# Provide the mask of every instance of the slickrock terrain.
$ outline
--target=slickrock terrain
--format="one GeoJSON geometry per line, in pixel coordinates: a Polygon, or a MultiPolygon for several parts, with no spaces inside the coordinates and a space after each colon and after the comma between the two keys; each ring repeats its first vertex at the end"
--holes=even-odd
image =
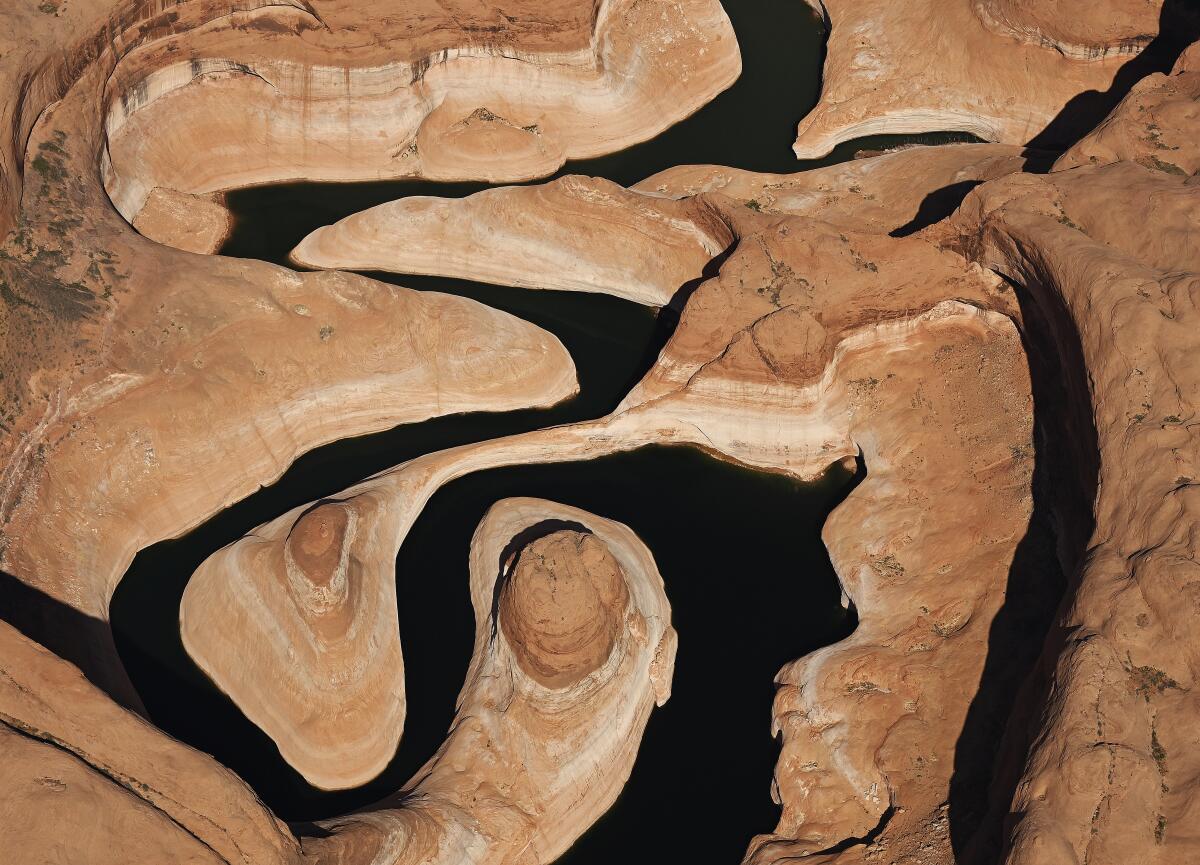
{"type": "Polygon", "coordinates": [[[411,197],[380,205],[310,233],[291,254],[296,263],[307,267],[373,270],[466,277],[519,287],[603,292],[658,306],[683,302],[680,290],[733,241],[725,218],[691,196],[718,191],[757,212],[812,214],[852,230],[902,232],[947,214],[973,184],[1019,170],[1027,163],[1019,148],[989,145],[965,145],[946,148],[911,150],[792,175],[763,174],[715,166],[685,166],[660,173],[627,190],[599,178],[569,176],[545,185],[490,189],[462,199],[411,197]]]}
{"type": "Polygon", "coordinates": [[[146,201],[133,220],[134,227],[144,236],[159,243],[189,252],[208,254],[218,251],[228,238],[233,228],[231,215],[221,204],[209,197],[205,197],[156,188],[147,197],[146,201]]]}
{"type": "Polygon", "coordinates": [[[957,130],[997,143],[1065,146],[1103,117],[1133,81],[1155,69],[1177,39],[1180,48],[1194,37],[1198,18],[1182,2],[1147,3],[1136,0],[1113,0],[1100,4],[1006,2],[1002,0],[921,0],[900,4],[879,0],[809,0],[825,17],[830,29],[820,102],[799,124],[794,150],[801,159],[824,155],[840,142],[865,135],[957,130]],[[1161,32],[1163,46],[1144,58],[1131,57],[1161,32]]]}
{"type": "Polygon", "coordinates": [[[477,624],[474,652],[448,740],[393,805],[329,823],[330,837],[305,841],[305,853],[320,863],[387,861],[396,863],[549,862],[557,857],[610,806],[629,776],[649,712],[669,698],[676,643],[668,602],[652,555],[628,527],[564,505],[533,499],[508,499],[498,502],[479,525],[470,548],[471,595],[477,624]]]}
{"type": "Polygon", "coordinates": [[[363,526],[356,504],[330,500],[286,515],[209,558],[189,582],[180,609],[180,625],[185,649],[246,714],[272,737],[284,758],[313,784],[325,788],[353,787],[374,778],[392,757],[402,732],[405,712],[404,674],[398,628],[394,579],[372,580],[363,577],[386,571],[394,558],[387,529],[377,523],[363,526]],[[385,562],[372,561],[383,551],[385,562]]]}
{"type": "Polygon", "coordinates": [[[483,8],[425,0],[395,6],[338,0],[288,3],[256,2],[185,29],[171,22],[142,45],[122,53],[105,90],[106,184],[119,211],[132,220],[155,187],[196,194],[282,179],[358,180],[407,177],[512,181],[552,174],[564,161],[612,152],[650,137],[693,112],[732,83],[740,72],[740,57],[729,21],[717,0],[680,0],[648,3],[635,0],[557,0],[548,3],[507,0],[483,8]]]}
{"type": "MultiPolygon", "coordinates": [[[[1194,180],[1177,171],[1118,162],[1057,172],[1046,177],[1014,177],[986,185],[971,193],[953,224],[962,248],[1027,288],[1054,323],[1062,344],[1075,341],[1090,387],[1073,389],[1070,409],[1083,429],[1089,426],[1100,458],[1094,483],[1095,504],[1069,527],[1076,543],[1071,595],[1027,698],[1047,702],[1011,734],[1015,750],[1029,749],[1010,810],[1016,814],[1009,863],[1063,862],[1186,861],[1199,850],[1197,699],[1194,693],[1196,590],[1195,546],[1197,449],[1194,413],[1200,390],[1195,354],[1198,272],[1193,227],[1200,202],[1194,180]]],[[[1144,99],[1163,105],[1193,73],[1181,71],[1130,97],[1110,121],[1109,133],[1129,141],[1148,118],[1131,109],[1144,99]]],[[[1070,448],[1081,466],[1095,459],[1083,437],[1070,448]]],[[[1196,120],[1174,133],[1188,136],[1187,158],[1195,159],[1196,120]]],[[[1089,495],[1092,488],[1083,482],[1062,496],[1089,495]]]]}
{"type": "MultiPolygon", "coordinates": [[[[902,843],[937,820],[953,770],[990,775],[987,755],[957,762],[952,746],[963,725],[1015,555],[1030,520],[1033,446],[1030,385],[1012,316],[1018,316],[1015,298],[994,276],[920,239],[850,232],[809,217],[768,215],[716,196],[704,203],[737,244],[716,278],[699,285],[658,363],[610,418],[501,439],[422,457],[347,491],[347,495],[373,494],[417,510],[437,487],[469,471],[500,465],[591,457],[653,442],[697,445],[747,464],[811,479],[836,462],[862,455],[869,475],[830,519],[825,540],[861,620],[853,637],[781,671],[774,723],[785,744],[773,789],[785,812],[776,834],[756,840],[750,858],[759,863],[822,850],[885,825],[902,843]]],[[[1000,684],[989,709],[1008,710],[1017,676],[1000,684]]],[[[1036,601],[1053,604],[1052,586],[1026,600],[1036,615],[1036,601]]],[[[1031,664],[1035,647],[1020,653],[1031,664]]]]}
{"type": "Polygon", "coordinates": [[[411,197],[375,207],[310,233],[292,252],[293,261],[305,267],[376,270],[464,277],[520,287],[604,292],[654,306],[666,305],[678,289],[724,249],[723,226],[713,226],[711,232],[694,223],[698,215],[688,205],[644,197],[603,179],[569,176],[542,186],[496,188],[461,199],[411,197]]]}
{"type": "MultiPolygon", "coordinates": [[[[796,153],[813,156],[863,133],[965,129],[993,143],[910,149],[788,176],[706,165],[669,168],[628,189],[581,176],[451,200],[412,197],[314,231],[293,254],[300,264],[472,277],[519,287],[603,292],[672,310],[670,340],[611,414],[426,453],[271,518],[207,559],[189,581],[179,613],[181,640],[211,678],[315,785],[338,789],[371,779],[396,751],[408,707],[396,582],[427,578],[395,557],[434,495],[461,476],[494,467],[581,460],[653,444],[695,447],[749,468],[809,480],[840,464],[861,471],[821,533],[856,625],[848,637],[783,665],[762,723],[782,744],[770,789],[782,812],[773,832],[746,826],[746,864],[1172,865],[1200,859],[1196,534],[1200,168],[1200,54],[1191,13],[1178,2],[827,1],[829,42],[820,104],[799,122],[796,153]]],[[[572,358],[552,333],[477,302],[337,272],[308,273],[212,254],[234,225],[220,192],[281,179],[470,178],[514,183],[651,137],[728,87],[740,67],[734,32],[716,0],[473,2],[21,0],[0,32],[5,137],[0,140],[0,462],[0,860],[26,863],[172,861],[234,865],[549,864],[611,807],[633,771],[649,716],[671,696],[677,641],[655,556],[628,526],[545,499],[501,499],[479,523],[468,553],[474,647],[446,740],[411,779],[349,814],[286,826],[229,767],[160,731],[146,717],[114,646],[108,603],[137,550],[184,533],[277,478],[302,454],[331,441],[450,414],[550,406],[578,391],[572,358]]],[[[719,619],[679,641],[729,639],[719,619]]],[[[695,759],[723,760],[725,742],[711,741],[695,759]]],[[[706,818],[723,818],[720,789],[706,818]]]]}
{"type": "MultiPolygon", "coordinates": [[[[102,190],[81,180],[89,151],[69,100],[47,113],[33,145],[22,227],[9,237],[3,264],[8,307],[7,340],[32,330],[33,345],[5,357],[7,460],[0,490],[3,569],[51,599],[94,619],[106,620],[108,599],[137,549],[178,534],[279,476],[300,453],[327,441],[444,414],[553,404],[575,392],[573,362],[555,337],[525,322],[465,299],[409,291],[342,274],[297,275],[262,263],[181,254],[138,237],[105,203],[102,190]]],[[[88,629],[98,643],[78,646],[70,656],[101,684],[130,699],[105,629],[88,629]]],[[[54,605],[38,604],[28,625],[51,641],[64,639],[54,605]]]]}
{"type": "Polygon", "coordinates": [[[1021,2],[1017,0],[973,0],[973,8],[983,22],[996,31],[1019,38],[1030,43],[1053,48],[1066,55],[1082,59],[1092,59],[1114,53],[1132,54],[1141,50],[1158,34],[1162,4],[1137,0],[1109,0],[1099,3],[1062,0],[1039,4],[1021,2]]]}

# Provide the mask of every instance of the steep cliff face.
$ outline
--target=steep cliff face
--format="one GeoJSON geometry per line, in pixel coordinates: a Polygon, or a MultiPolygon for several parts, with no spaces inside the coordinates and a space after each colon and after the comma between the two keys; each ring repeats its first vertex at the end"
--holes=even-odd
{"type": "MultiPolygon", "coordinates": [[[[1196,581],[1193,542],[1197,445],[1192,413],[1200,393],[1194,356],[1197,278],[1196,248],[1186,239],[1200,203],[1193,178],[1128,161],[1062,170],[1043,178],[1013,177],[974,190],[953,223],[961,244],[983,262],[1020,284],[1045,308],[1062,307],[1060,341],[1077,339],[1089,386],[1074,393],[1076,410],[1092,424],[1096,451],[1075,453],[1078,463],[1097,465],[1091,532],[1071,564],[1074,588],[1047,649],[1036,698],[1046,700],[1015,737],[1030,746],[1013,799],[1009,863],[1060,862],[1185,861],[1196,854],[1194,762],[1196,702],[1191,690],[1196,648],[1192,635],[1196,581]]],[[[1130,141],[1141,118],[1123,106],[1110,122],[1110,132],[1130,141]]],[[[1159,82],[1154,99],[1175,97],[1175,78],[1159,82]]],[[[1061,508],[1073,510],[1068,489],[1061,508]]],[[[1194,145],[1180,156],[1195,159],[1194,145]]]]}

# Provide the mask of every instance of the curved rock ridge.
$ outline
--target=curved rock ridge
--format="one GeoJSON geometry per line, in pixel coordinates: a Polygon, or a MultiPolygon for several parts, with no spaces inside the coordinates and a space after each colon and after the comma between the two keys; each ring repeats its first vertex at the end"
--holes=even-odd
{"type": "MultiPolygon", "coordinates": [[[[1174,863],[1197,858],[1200,756],[1195,721],[1200,709],[1195,687],[1197,594],[1196,543],[1198,454],[1196,407],[1200,402],[1200,373],[1196,351],[1200,264],[1192,238],[1200,194],[1194,175],[1125,161],[995,181],[972,192],[947,231],[947,240],[1007,276],[1037,300],[1065,352],[1075,343],[1086,385],[1073,389],[1068,411],[1084,434],[1070,440],[1068,458],[1081,468],[1075,482],[1061,491],[1058,505],[1070,544],[1063,550],[1072,588],[1027,694],[1029,706],[1009,730],[1011,775],[993,794],[993,820],[1010,822],[994,828],[1012,865],[1065,861],[1174,863]]],[[[1109,140],[1131,142],[1146,128],[1146,116],[1124,104],[1102,132],[1109,140]]],[[[1178,74],[1129,97],[1131,101],[1161,105],[1179,97],[1178,74]]],[[[1182,148],[1174,157],[1187,165],[1197,158],[1195,113],[1187,126],[1173,131],[1182,148]]]]}
{"type": "Polygon", "coordinates": [[[105,184],[118,210],[132,221],[155,187],[200,194],[260,183],[293,179],[340,181],[411,177],[512,182],[551,174],[567,160],[598,156],[643,141],[692,113],[734,82],[742,69],[735,34],[718,0],[560,0],[542,5],[520,0],[452,9],[431,0],[415,3],[318,0],[301,6],[271,5],[226,15],[199,29],[168,29],[120,59],[106,87],[105,184]]]}
{"type": "MultiPolygon", "coordinates": [[[[862,455],[868,477],[832,516],[827,544],[862,624],[852,637],[782,671],[774,726],[784,746],[773,789],[785,812],[776,833],[755,840],[747,857],[762,864],[818,852],[881,827],[898,846],[950,848],[943,805],[955,765],[954,740],[963,727],[1013,561],[1031,516],[1032,410],[1028,372],[1012,316],[1020,315],[1010,291],[976,266],[921,239],[852,231],[811,218],[757,212],[727,198],[711,195],[703,203],[732,234],[735,245],[717,276],[698,286],[659,361],[612,416],[423,456],[351,488],[343,496],[375,495],[407,509],[410,523],[436,489],[467,472],[503,465],[582,459],[653,443],[694,445],[747,465],[810,479],[836,463],[862,455]]],[[[332,861],[351,861],[351,835],[335,834],[324,847],[332,861]]],[[[990,750],[956,769],[990,775],[990,750]]],[[[1006,713],[1015,685],[1011,679],[987,708],[1006,713]]],[[[369,823],[377,833],[401,819],[374,813],[369,823]]]]}
{"type": "MultiPolygon", "coordinates": [[[[0,264],[6,287],[6,334],[30,333],[27,350],[7,352],[4,361],[4,466],[0,481],[0,568],[67,608],[106,623],[109,597],[138,549],[187,530],[278,477],[299,454],[329,441],[447,414],[552,405],[577,392],[574,364],[557,337],[526,322],[468,299],[399,288],[345,273],[299,274],[260,262],[190,255],[146,241],[112,210],[94,175],[84,167],[93,160],[86,107],[96,98],[91,79],[46,113],[30,148],[22,227],[6,239],[0,264]],[[66,516],[87,531],[66,530],[66,516]]],[[[71,658],[124,701],[136,704],[105,629],[85,629],[71,658]]],[[[42,618],[31,627],[52,642],[63,626],[42,618]]]]}
{"type": "Polygon", "coordinates": [[[571,176],[543,185],[491,189],[460,199],[411,197],[376,206],[311,232],[291,253],[300,266],[444,275],[523,287],[602,292],[656,306],[681,305],[689,288],[711,259],[729,247],[733,237],[725,219],[711,208],[702,193],[721,193],[758,212],[809,214],[858,231],[902,231],[923,221],[947,215],[973,184],[1020,170],[1026,161],[1019,148],[995,145],[961,145],[951,147],[919,148],[791,175],[764,174],[716,166],[685,166],[666,170],[627,190],[601,178],[571,176]],[[943,189],[950,192],[946,202],[936,202],[943,189]]]}
{"type": "Polygon", "coordinates": [[[48,864],[57,861],[122,864],[136,861],[289,863],[300,863],[300,845],[288,828],[268,811],[247,784],[207,756],[178,742],[118,705],[81,675],[78,669],[26,637],[6,622],[0,622],[0,744],[4,752],[5,783],[0,786],[0,807],[7,819],[0,831],[0,861],[48,864]]]}
{"type": "Polygon", "coordinates": [[[728,244],[728,231],[720,224],[706,226],[700,208],[635,194],[605,179],[569,176],[544,185],[489,189],[461,199],[410,197],[373,207],[310,233],[290,254],[294,262],[306,267],[388,271],[463,277],[512,286],[608,293],[649,305],[662,306],[728,244]]]}
{"type": "MultiPolygon", "coordinates": [[[[784,813],[777,831],[752,842],[748,859],[770,861],[1172,865],[1197,858],[1195,518],[1196,299],[1193,52],[1168,76],[1148,79],[1045,177],[1014,173],[979,185],[950,220],[892,239],[896,215],[844,196],[832,222],[775,212],[709,191],[693,205],[725,227],[733,247],[718,276],[699,285],[657,367],[612,417],[425,456],[337,496],[356,512],[355,536],[386,510],[401,529],[447,479],[494,464],[583,458],[655,441],[689,444],[799,478],[860,454],[868,475],[830,519],[824,537],[861,625],[852,637],[784,668],[773,719],[784,741],[774,787],[784,813]],[[1016,328],[1034,360],[1056,359],[1032,384],[1052,389],[1033,439],[1031,387],[1016,328]],[[1069,579],[1055,628],[1040,620],[1055,598],[1051,545],[1069,579]],[[1049,462],[1053,534],[1029,490],[1049,462]],[[1044,654],[1014,704],[1014,692],[1038,649],[1044,654]]],[[[269,84],[226,62],[249,43],[282,68],[298,40],[372,43],[374,3],[165,2],[16,4],[0,40],[3,188],[0,305],[2,331],[0,525],[3,614],[27,632],[0,623],[0,743],[10,781],[0,793],[0,861],[114,863],[142,860],[343,865],[549,853],[570,841],[546,828],[580,791],[508,786],[488,742],[528,743],[550,695],[573,691],[580,707],[610,626],[584,633],[582,654],[549,650],[565,632],[498,625],[476,657],[503,676],[469,680],[464,696],[511,685],[514,702],[473,704],[407,796],[335,821],[301,843],[234,774],[115,704],[112,694],[130,701],[105,619],[107,599],[136,548],[181,532],[275,476],[298,454],[324,441],[458,406],[552,401],[572,391],[569,358],[545,333],[466,302],[409,293],[343,274],[296,275],[258,263],[182,254],[137,236],[112,209],[101,186],[104,93],[133,105],[165,54],[195,55],[199,79],[131,114],[121,137],[159,113],[269,84]],[[569,671],[591,670],[561,693],[524,672],[507,632],[546,661],[567,654],[569,671]],[[359,10],[366,26],[322,31],[321,15],[359,10]],[[459,354],[462,324],[480,351],[459,354]]],[[[1067,99],[1114,85],[1115,57],[1084,63],[988,28],[961,2],[886,8],[875,2],[834,9],[826,97],[809,130],[814,139],[950,116],[993,123],[1018,141],[1067,99]]],[[[464,134],[443,135],[470,166],[492,141],[522,164],[538,162],[493,119],[508,109],[468,104],[464,134]]],[[[651,660],[629,628],[638,663],[606,691],[632,718],[663,691],[668,642],[651,660]]],[[[525,13],[482,25],[486,33],[593,33],[600,6],[581,4],[573,31],[525,13]]],[[[462,25],[434,14],[404,33],[423,57],[461,40],[462,25]]],[[[475,584],[496,586],[512,542],[531,522],[493,532],[475,584]]],[[[612,793],[637,741],[626,741],[589,806],[557,824],[575,833],[612,793]]],[[[302,176],[315,157],[284,138],[263,143],[282,176],[302,176]]],[[[323,574],[332,544],[293,549],[293,565],[323,574]]],[[[323,613],[338,595],[307,576],[297,584],[323,613]]],[[[206,141],[168,140],[155,172],[206,141]]],[[[560,551],[555,566],[578,576],[583,558],[560,551]]],[[[606,542],[629,587],[639,570],[606,542]]],[[[613,568],[596,552],[597,586],[610,586],[613,568]]],[[[493,598],[479,595],[477,621],[489,626],[493,598]]],[[[597,588],[588,609],[615,610],[597,588]]],[[[1055,39],[1086,29],[1061,23],[1055,39]]],[[[565,518],[603,536],[593,520],[565,518]]]]}
{"type": "MultiPolygon", "coordinates": [[[[952,130],[971,133],[987,141],[1021,145],[1048,133],[1060,147],[1086,131],[1102,117],[1074,117],[1076,97],[1088,91],[1107,92],[1128,57],[1101,51],[1095,59],[1077,59],[1051,45],[1016,38],[1009,30],[988,25],[994,20],[982,10],[1020,9],[1020,19],[1053,15],[1056,22],[1070,19],[1044,10],[1045,4],[1014,4],[976,0],[919,0],[901,5],[881,0],[809,0],[822,7],[830,28],[819,104],[799,122],[793,149],[799,158],[817,158],[830,152],[840,142],[868,135],[952,130]]],[[[1134,49],[1148,40],[1128,41],[1118,24],[1108,24],[1099,12],[1090,11],[1076,20],[1097,22],[1095,36],[1119,52],[1134,49]]],[[[1133,9],[1132,20],[1140,22],[1157,15],[1158,2],[1146,4],[1114,0],[1105,7],[1133,9]]],[[[1157,19],[1148,36],[1158,34],[1157,19]]]]}
{"type": "Polygon", "coordinates": [[[404,676],[394,581],[372,581],[369,577],[387,569],[373,558],[388,546],[380,543],[378,524],[360,529],[357,502],[328,501],[288,514],[214,554],[201,565],[186,587],[180,607],[180,630],[186,651],[246,715],[274,740],[285,760],[315,786],[330,789],[355,787],[375,777],[389,762],[400,740],[405,716],[404,676]]]}
{"type": "Polygon", "coordinates": [[[325,824],[332,837],[305,840],[305,853],[320,862],[464,863],[553,861],[613,803],[628,777],[651,709],[669,699],[677,637],[670,623],[670,608],[652,554],[628,527],[575,508],[538,499],[517,498],[498,501],[483,518],[471,542],[470,571],[477,630],[473,655],[448,739],[391,806],[325,824]],[[563,639],[568,632],[588,633],[588,640],[563,639]]]}
{"type": "Polygon", "coordinates": [[[1182,54],[1169,74],[1156,73],[1139,80],[1110,116],[1058,158],[1054,165],[1055,171],[1085,165],[1106,164],[1122,160],[1137,163],[1145,167],[1181,176],[1193,176],[1200,168],[1192,136],[1200,122],[1200,43],[1195,43],[1182,54]]]}

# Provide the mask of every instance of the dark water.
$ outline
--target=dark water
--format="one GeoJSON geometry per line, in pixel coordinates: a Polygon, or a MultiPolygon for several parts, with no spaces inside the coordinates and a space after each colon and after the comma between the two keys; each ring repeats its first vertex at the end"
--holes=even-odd
{"type": "MultiPolygon", "coordinates": [[[[778,815],[768,791],[778,745],[769,737],[772,677],[783,663],[849,634],[855,618],[840,607],[837,582],[818,534],[827,514],[853,485],[848,475],[837,472],[810,486],[724,464],[689,449],[656,447],[582,463],[497,469],[463,477],[438,491],[415,524],[397,559],[397,589],[409,713],[399,752],[381,777],[356,790],[331,793],[313,789],[283,762],[274,746],[190,661],[179,642],[178,605],[189,576],[209,554],[291,507],[328,495],[399,462],[445,447],[602,415],[611,410],[652,363],[671,330],[673,317],[608,296],[503,288],[450,279],[369,274],[404,286],[470,296],[552,330],[572,353],[582,395],[553,409],[453,416],[334,443],[305,454],[277,481],[182,537],[140,552],[111,601],[112,623],[121,657],[155,724],[236,770],[281,818],[300,824],[362,807],[400,788],[445,738],[474,638],[467,569],[469,539],[487,508],[503,496],[540,496],[630,524],[654,553],[666,583],[680,642],[672,700],[652,715],[632,778],[614,808],[561,860],[576,865],[624,860],[635,838],[639,856],[670,861],[737,861],[752,833],[770,831],[778,815]]],[[[797,163],[790,150],[796,122],[817,100],[823,48],[819,22],[801,2],[730,0],[726,5],[742,46],[744,71],[739,82],[707,107],[652,141],[607,157],[570,164],[561,172],[600,175],[627,185],[675,164],[714,163],[780,173],[845,160],[856,151],[907,142],[937,143],[968,138],[955,134],[861,139],[814,163],[797,163]]],[[[395,182],[356,184],[298,183],[241,190],[228,196],[238,224],[223,253],[281,263],[306,232],[366,207],[409,194],[466,195],[487,185],[395,182]]]]}

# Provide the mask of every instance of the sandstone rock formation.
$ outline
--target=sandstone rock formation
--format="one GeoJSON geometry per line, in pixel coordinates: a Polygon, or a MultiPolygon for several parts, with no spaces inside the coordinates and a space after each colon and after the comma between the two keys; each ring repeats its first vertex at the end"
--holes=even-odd
{"type": "Polygon", "coordinates": [[[1194,43],[1179,59],[1169,75],[1157,73],[1141,79],[1104,122],[1074,145],[1056,161],[1055,168],[1062,169],[1091,164],[1106,164],[1122,160],[1136,162],[1146,167],[1182,176],[1190,176],[1200,169],[1194,144],[1190,136],[1197,123],[1197,102],[1200,97],[1200,48],[1194,43]]]}
{"type": "MultiPolygon", "coordinates": [[[[1104,116],[1103,99],[1080,100],[1082,95],[1119,91],[1118,71],[1160,30],[1159,11],[1184,4],[1112,0],[1097,9],[1095,4],[1006,2],[1002,0],[921,0],[900,5],[878,0],[808,0],[826,16],[829,32],[820,103],[800,122],[794,150],[801,159],[826,155],[838,142],[873,134],[957,130],[997,143],[1023,144],[1040,137],[1063,147],[1104,116]]],[[[1177,16],[1167,16],[1161,23],[1164,38],[1173,37],[1177,16]]],[[[1190,23],[1183,10],[1175,10],[1190,23]]]]}
{"type": "Polygon", "coordinates": [[[733,241],[726,219],[694,195],[718,192],[757,212],[811,214],[853,230],[897,232],[918,222],[946,215],[973,184],[1019,170],[1027,161],[1018,148],[986,144],[906,151],[791,175],[764,174],[716,166],[685,166],[664,171],[627,190],[603,179],[569,176],[545,185],[490,189],[462,199],[407,198],[380,205],[310,233],[291,254],[296,263],[309,267],[392,271],[465,277],[521,287],[604,292],[655,306],[683,303],[681,290],[733,241]],[[946,203],[935,200],[946,188],[951,192],[946,203]]]}
{"type": "Polygon", "coordinates": [[[330,837],[305,841],[305,853],[319,862],[476,863],[508,861],[551,862],[611,805],[630,774],[649,711],[669,698],[676,643],[669,607],[653,557],[627,526],[563,505],[536,499],[507,499],[497,503],[478,526],[471,548],[471,594],[476,616],[476,645],[448,740],[407,789],[382,808],[329,823],[330,837]]]}
{"type": "MultiPolygon", "coordinates": [[[[1057,172],[1044,178],[1012,177],[973,191],[955,221],[957,244],[1026,288],[1054,323],[1060,345],[1076,344],[1091,387],[1073,389],[1070,409],[1081,428],[1092,430],[1095,452],[1089,453],[1085,436],[1071,448],[1079,465],[1096,465],[1097,475],[1062,492],[1074,546],[1072,594],[1044,657],[1043,678],[1031,684],[1030,699],[1047,701],[1011,734],[1023,770],[1012,801],[995,803],[1015,816],[1007,861],[1016,865],[1045,862],[1187,861],[1198,850],[1195,718],[1199,709],[1193,689],[1196,650],[1192,624],[1197,611],[1194,538],[1197,443],[1193,415],[1200,390],[1194,354],[1198,271],[1194,244],[1184,239],[1200,204],[1193,177],[1124,161],[1057,172]],[[1070,498],[1095,489],[1091,511],[1071,506],[1070,498]]],[[[1128,142],[1145,120],[1127,102],[1148,97],[1159,104],[1175,97],[1178,74],[1130,97],[1111,119],[1109,133],[1128,142]]],[[[1174,134],[1191,136],[1186,158],[1195,159],[1195,121],[1174,134]]]]}
{"type": "Polygon", "coordinates": [[[294,863],[300,861],[299,843],[241,780],[207,756],[178,743],[120,706],[83,678],[75,667],[28,639],[6,623],[0,622],[0,728],[5,744],[4,785],[0,786],[0,811],[7,817],[0,833],[0,857],[7,862],[54,862],[125,863],[144,855],[198,862],[294,863]]]}
{"type": "Polygon", "coordinates": [[[181,634],[187,651],[244,713],[274,739],[284,759],[318,788],[351,788],[374,778],[391,759],[401,736],[405,714],[404,674],[398,629],[394,580],[372,581],[368,576],[386,571],[394,556],[388,533],[380,524],[362,525],[356,504],[330,500],[286,514],[207,559],[188,584],[180,609],[181,634]]]}
{"type": "Polygon", "coordinates": [[[602,292],[657,306],[666,305],[677,290],[723,250],[720,226],[708,231],[695,223],[694,207],[637,195],[603,179],[569,176],[545,185],[490,189],[462,199],[410,197],[375,207],[310,233],[294,250],[291,258],[302,266],[446,275],[523,287],[602,292]]]}
{"type": "Polygon", "coordinates": [[[1000,33],[1018,38],[1029,43],[1052,48],[1067,56],[1089,60],[1115,53],[1132,54],[1144,48],[1159,32],[1162,3],[1137,0],[1112,0],[1100,4],[1063,0],[1042,4],[1023,3],[1018,0],[973,0],[974,11],[985,24],[1000,33]]]}
{"type": "Polygon", "coordinates": [[[702,106],[737,79],[741,60],[730,23],[717,0],[643,3],[632,0],[555,0],[549,3],[514,0],[483,6],[434,2],[361,4],[336,0],[242,3],[186,29],[170,22],[134,50],[122,51],[105,93],[106,185],[117,208],[131,220],[155,186],[195,194],[284,179],[357,180],[409,177],[514,181],[550,174],[565,161],[608,153],[649,138],[702,106]]]}
{"type": "MultiPolygon", "coordinates": [[[[785,812],[776,834],[756,840],[749,856],[759,863],[821,851],[884,826],[897,843],[930,843],[948,851],[947,832],[934,830],[955,763],[954,736],[962,729],[1016,549],[1031,513],[1032,413],[1028,375],[1011,317],[1020,317],[1011,291],[954,253],[940,251],[924,240],[845,230],[809,217],[764,214],[716,195],[698,203],[731,232],[734,248],[718,275],[697,288],[659,361],[611,417],[422,456],[345,492],[387,498],[415,512],[439,486],[469,471],[500,465],[580,459],[651,443],[692,444],[746,464],[808,478],[860,453],[869,474],[830,520],[826,544],[861,621],[853,637],[782,671],[775,723],[785,742],[773,789],[785,812]]],[[[530,275],[541,262],[525,258],[530,275]]]]}
{"type": "Polygon", "coordinates": [[[134,227],[144,236],[159,243],[189,252],[208,254],[216,252],[228,238],[233,228],[231,215],[223,205],[212,198],[186,194],[155,187],[147,197],[146,201],[133,220],[134,227]]]}

